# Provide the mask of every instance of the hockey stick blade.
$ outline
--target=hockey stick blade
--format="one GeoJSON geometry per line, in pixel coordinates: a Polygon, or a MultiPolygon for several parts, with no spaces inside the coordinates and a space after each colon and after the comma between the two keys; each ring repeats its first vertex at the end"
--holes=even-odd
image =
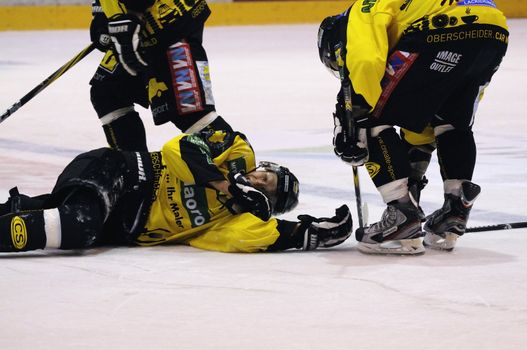
{"type": "Polygon", "coordinates": [[[505,230],[521,228],[527,228],[527,222],[516,222],[514,223],[506,223],[490,225],[485,226],[471,227],[467,228],[465,232],[469,233],[472,232],[482,232],[500,230],[505,230]]]}
{"type": "Polygon", "coordinates": [[[0,123],[16,112],[22,106],[32,99],[39,93],[47,87],[56,80],[77,63],[85,57],[95,49],[95,45],[92,43],[89,45],[47,78],[34,88],[28,93],[15,103],[3,113],[0,117],[0,123]]]}

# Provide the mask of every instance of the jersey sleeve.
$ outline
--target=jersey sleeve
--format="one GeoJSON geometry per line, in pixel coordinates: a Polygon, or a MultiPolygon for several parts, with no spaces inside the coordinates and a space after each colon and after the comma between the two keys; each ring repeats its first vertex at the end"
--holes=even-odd
{"type": "Polygon", "coordinates": [[[100,4],[104,13],[105,14],[107,18],[111,18],[117,15],[127,13],[127,10],[123,3],[122,3],[118,0],[100,0],[100,4]]]}
{"type": "Polygon", "coordinates": [[[374,108],[382,92],[381,81],[384,75],[389,46],[388,35],[388,30],[394,14],[395,5],[403,1],[391,1],[379,1],[372,6],[366,5],[372,2],[356,2],[350,10],[348,23],[346,31],[346,50],[345,63],[354,92],[362,96],[372,109],[374,108]]]}
{"type": "Polygon", "coordinates": [[[206,186],[210,181],[225,180],[225,177],[213,160],[210,148],[204,140],[199,134],[190,134],[176,137],[165,144],[162,149],[163,157],[170,174],[176,177],[187,184],[194,184],[206,186]]]}

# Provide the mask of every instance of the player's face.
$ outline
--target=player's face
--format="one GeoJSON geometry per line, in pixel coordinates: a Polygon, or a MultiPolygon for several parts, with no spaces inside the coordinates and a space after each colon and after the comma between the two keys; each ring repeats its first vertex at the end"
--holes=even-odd
{"type": "Polygon", "coordinates": [[[255,188],[262,190],[268,194],[272,195],[276,194],[277,190],[278,180],[278,176],[274,172],[270,171],[261,170],[257,170],[246,174],[246,177],[251,183],[255,188]]]}

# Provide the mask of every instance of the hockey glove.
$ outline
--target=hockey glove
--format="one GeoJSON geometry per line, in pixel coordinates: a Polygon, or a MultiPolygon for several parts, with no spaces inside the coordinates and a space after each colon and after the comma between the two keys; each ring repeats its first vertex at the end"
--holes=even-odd
{"type": "Polygon", "coordinates": [[[358,135],[359,128],[354,128],[353,135],[349,135],[349,131],[345,129],[344,119],[338,113],[334,113],[334,128],[333,145],[335,154],[345,162],[354,166],[362,166],[368,159],[368,151],[365,143],[360,141],[358,135]]]}
{"type": "Polygon", "coordinates": [[[108,21],[102,10],[101,6],[94,1],[92,4],[92,20],[90,24],[90,38],[91,40],[99,51],[106,52],[111,46],[111,41],[110,36],[108,32],[108,21]]]}
{"type": "Polygon", "coordinates": [[[141,53],[139,33],[141,29],[141,23],[138,17],[128,14],[124,14],[113,17],[108,24],[108,31],[118,56],[119,61],[128,73],[134,76],[136,76],[138,72],[144,69],[147,65],[141,53]]]}
{"type": "Polygon", "coordinates": [[[351,235],[353,223],[350,211],[347,205],[343,205],[336,209],[335,217],[329,218],[318,218],[308,215],[300,215],[298,218],[302,225],[309,225],[304,232],[304,237],[303,250],[313,250],[319,247],[329,248],[341,244],[351,235]]]}
{"type": "Polygon", "coordinates": [[[233,197],[227,205],[231,212],[238,213],[248,212],[265,221],[269,220],[271,216],[272,210],[271,204],[269,198],[261,191],[253,187],[251,183],[243,176],[242,172],[234,174],[229,174],[229,180],[230,182],[229,191],[233,197]]]}

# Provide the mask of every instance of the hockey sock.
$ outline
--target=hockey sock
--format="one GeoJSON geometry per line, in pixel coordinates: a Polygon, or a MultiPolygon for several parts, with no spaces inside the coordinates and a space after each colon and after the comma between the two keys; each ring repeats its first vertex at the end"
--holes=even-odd
{"type": "Polygon", "coordinates": [[[86,248],[93,244],[98,234],[102,231],[103,217],[97,199],[86,196],[81,204],[68,198],[69,202],[56,208],[17,212],[4,215],[0,217],[0,252],[17,252],[51,248],[72,249],[86,248]]]}
{"type": "Polygon", "coordinates": [[[471,180],[473,175],[476,159],[476,147],[472,131],[470,130],[459,130],[455,129],[446,132],[436,137],[437,141],[438,158],[441,170],[442,180],[451,179],[462,179],[471,180]]]}
{"type": "Polygon", "coordinates": [[[147,147],[146,136],[144,125],[139,115],[136,111],[131,111],[102,126],[108,143],[110,147],[118,150],[133,151],[148,151],[147,147]]]}
{"type": "Polygon", "coordinates": [[[374,137],[369,136],[368,140],[369,160],[365,165],[371,178],[377,188],[394,181],[409,177],[410,170],[408,158],[406,151],[401,139],[397,134],[394,128],[389,128],[382,131],[378,136],[374,137]]]}
{"type": "Polygon", "coordinates": [[[44,210],[29,211],[16,213],[10,213],[0,217],[0,252],[15,252],[26,251],[45,248],[46,242],[46,232],[44,214],[44,210]]]}

